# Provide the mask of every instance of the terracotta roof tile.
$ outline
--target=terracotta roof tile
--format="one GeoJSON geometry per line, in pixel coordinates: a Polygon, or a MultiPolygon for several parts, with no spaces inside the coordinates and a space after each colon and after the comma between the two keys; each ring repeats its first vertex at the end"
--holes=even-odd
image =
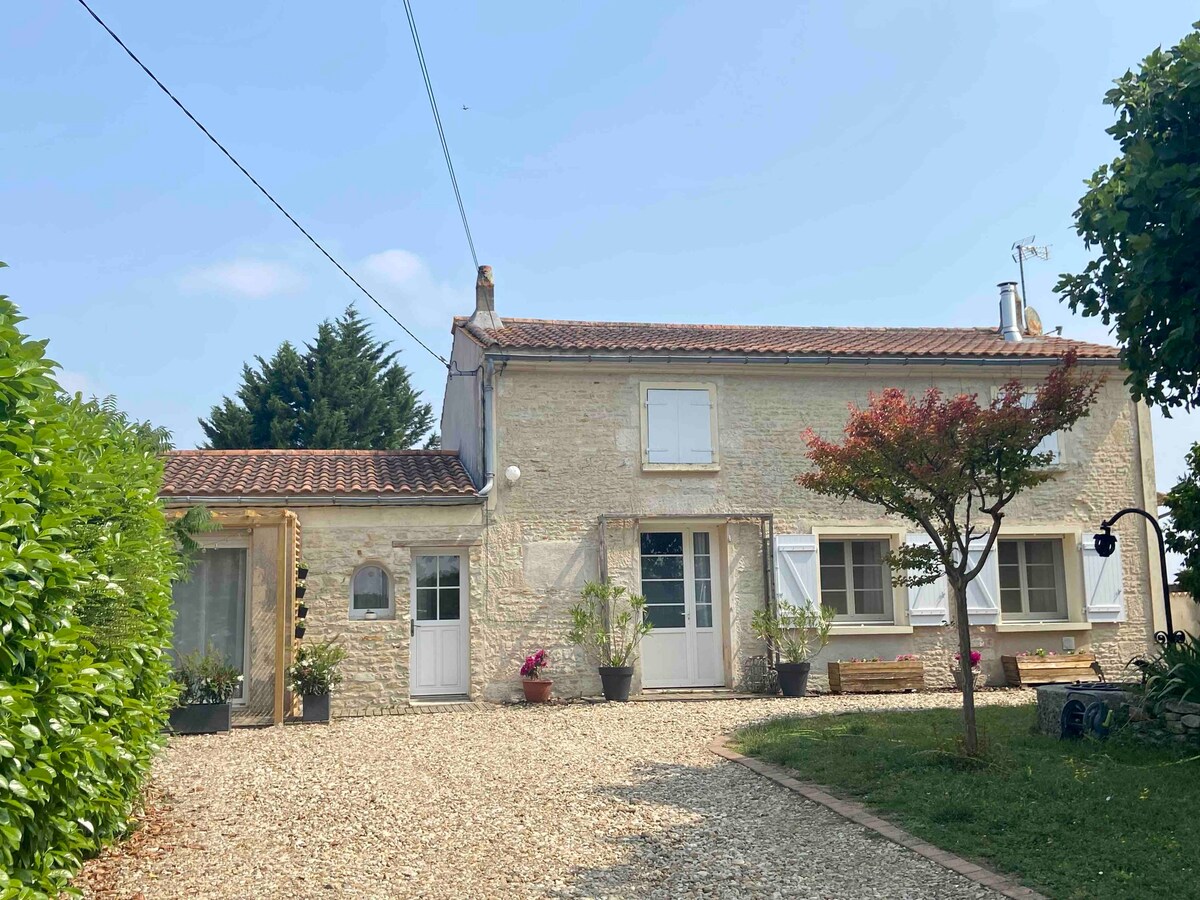
{"type": "Polygon", "coordinates": [[[275,498],[290,496],[471,496],[476,489],[455,451],[286,450],[187,450],[168,453],[161,496],[252,497],[275,498]]]}
{"type": "Polygon", "coordinates": [[[518,351],[614,352],[714,354],[922,357],[933,358],[1015,358],[1060,357],[1072,348],[1084,359],[1117,359],[1118,348],[1052,336],[1031,337],[1019,342],[1004,342],[997,328],[813,327],[809,326],[753,326],[598,322],[503,318],[503,329],[486,329],[468,325],[466,317],[457,317],[454,322],[485,347],[518,351]]]}

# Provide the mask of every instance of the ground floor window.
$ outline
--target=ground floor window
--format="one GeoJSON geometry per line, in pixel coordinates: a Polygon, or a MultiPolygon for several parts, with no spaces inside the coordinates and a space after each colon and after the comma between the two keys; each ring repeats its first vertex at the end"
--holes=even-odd
{"type": "Polygon", "coordinates": [[[833,609],[837,620],[859,622],[891,622],[893,617],[891,576],[885,558],[890,548],[888,540],[852,539],[822,539],[819,543],[820,583],[821,606],[833,609]]]}
{"type": "Polygon", "coordinates": [[[1051,539],[1026,539],[1022,540],[1001,540],[997,542],[998,566],[1002,615],[1011,619],[1044,620],[1067,619],[1062,541],[1051,539]]]}
{"type": "Polygon", "coordinates": [[[378,565],[365,565],[356,570],[351,581],[351,596],[350,619],[364,619],[393,618],[395,608],[391,580],[387,571],[378,565]]]}
{"type": "MultiPolygon", "coordinates": [[[[247,547],[220,547],[202,549],[193,566],[190,579],[173,584],[173,602],[175,613],[173,648],[176,658],[195,652],[217,652],[244,676],[246,657],[246,595],[248,552],[247,547]]],[[[244,682],[238,685],[235,700],[244,698],[244,682]]]]}

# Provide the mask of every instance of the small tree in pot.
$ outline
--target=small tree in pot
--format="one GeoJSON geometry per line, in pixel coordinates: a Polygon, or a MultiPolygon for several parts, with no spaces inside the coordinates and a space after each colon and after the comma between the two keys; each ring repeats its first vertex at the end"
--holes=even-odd
{"type": "Polygon", "coordinates": [[[627,593],[625,588],[606,582],[589,582],[582,588],[582,601],[570,609],[572,626],[566,637],[570,643],[583,647],[597,658],[604,696],[608,700],[625,701],[629,698],[633,672],[633,661],[642,638],[652,630],[653,625],[645,617],[646,597],[627,593]]]}
{"type": "Polygon", "coordinates": [[[801,697],[806,695],[807,683],[811,668],[811,661],[828,643],[835,613],[832,608],[822,607],[819,611],[808,607],[799,607],[786,601],[780,601],[775,612],[765,609],[758,610],[752,618],[751,626],[755,634],[775,649],[780,657],[776,667],[781,692],[787,697],[801,697]]]}
{"type": "Polygon", "coordinates": [[[207,652],[194,651],[181,657],[172,676],[179,689],[178,705],[169,713],[169,728],[177,734],[198,734],[230,731],[231,724],[231,700],[243,680],[242,674],[214,649],[210,648],[207,652]]]}
{"type": "Polygon", "coordinates": [[[293,690],[301,696],[303,701],[302,720],[306,722],[328,722],[330,718],[330,690],[342,682],[342,675],[337,669],[347,655],[347,651],[336,643],[336,638],[315,644],[302,646],[298,649],[294,663],[289,667],[288,674],[293,690]]]}

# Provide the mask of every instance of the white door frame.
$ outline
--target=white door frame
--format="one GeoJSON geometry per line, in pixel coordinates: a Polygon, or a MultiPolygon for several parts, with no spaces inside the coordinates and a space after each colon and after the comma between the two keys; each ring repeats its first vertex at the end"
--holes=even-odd
{"type": "Polygon", "coordinates": [[[642,642],[643,685],[652,688],[701,687],[724,687],[726,683],[724,659],[724,595],[719,541],[721,533],[719,524],[676,523],[666,520],[661,522],[643,522],[638,530],[638,563],[637,567],[638,591],[642,594],[641,535],[663,533],[681,533],[683,541],[683,572],[685,623],[683,628],[653,629],[642,642]],[[655,629],[663,635],[684,636],[686,673],[678,677],[656,677],[651,673],[655,667],[652,662],[648,673],[646,662],[649,653],[653,652],[655,629]],[[699,627],[696,615],[695,536],[698,532],[709,535],[709,577],[712,605],[710,626],[699,627]],[[705,652],[712,655],[703,661],[700,655],[705,652]]]}
{"type": "Polygon", "coordinates": [[[469,560],[469,549],[459,546],[442,547],[421,547],[412,549],[410,571],[410,632],[409,693],[412,698],[464,695],[469,694],[470,661],[469,620],[469,585],[470,581],[469,560]],[[459,663],[457,681],[445,689],[422,690],[416,685],[417,662],[417,630],[422,627],[417,618],[417,591],[416,558],[426,556],[455,556],[459,558],[459,598],[458,641],[459,663]]]}

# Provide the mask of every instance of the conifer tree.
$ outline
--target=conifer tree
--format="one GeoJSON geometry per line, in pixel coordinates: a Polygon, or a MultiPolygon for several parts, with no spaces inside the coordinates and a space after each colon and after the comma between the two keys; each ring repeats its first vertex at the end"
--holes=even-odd
{"type": "Polygon", "coordinates": [[[256,355],[256,366],[244,365],[241,385],[233,398],[225,397],[201,422],[210,449],[406,449],[424,440],[436,443],[436,436],[428,436],[433,423],[433,410],[411,386],[406,368],[398,363],[399,351],[389,351],[390,343],[375,339],[367,323],[352,305],[340,318],[319,324],[316,338],[301,351],[288,342],[282,343],[270,359],[256,355]]]}

